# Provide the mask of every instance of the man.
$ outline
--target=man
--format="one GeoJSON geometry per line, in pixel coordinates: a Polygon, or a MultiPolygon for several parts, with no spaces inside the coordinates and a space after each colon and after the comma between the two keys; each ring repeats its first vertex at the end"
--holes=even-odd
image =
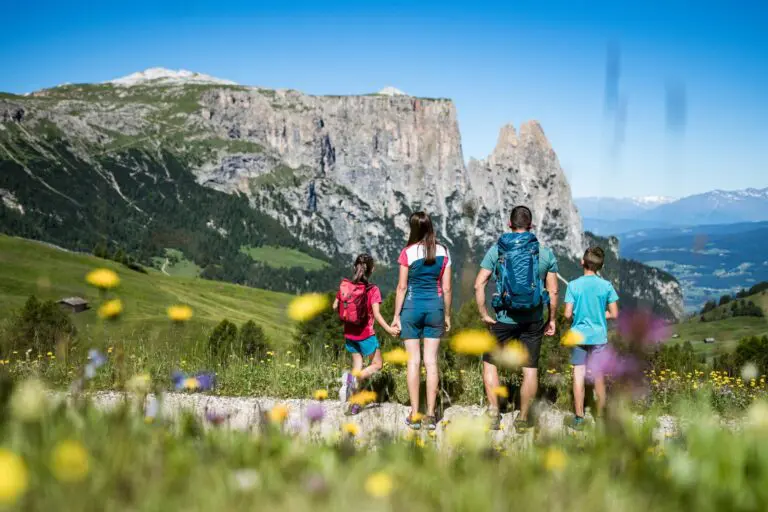
{"type": "MultiPolygon", "coordinates": [[[[513,232],[505,234],[488,251],[483,259],[475,284],[475,296],[481,318],[490,328],[501,348],[510,341],[519,340],[527,350],[528,360],[523,366],[523,382],[521,388],[521,404],[520,413],[514,424],[516,431],[522,431],[530,428],[529,409],[537,391],[537,370],[543,335],[552,336],[556,330],[556,310],[558,301],[557,262],[550,248],[540,247],[532,232],[532,215],[530,209],[524,206],[516,206],[511,212],[509,226],[513,232]],[[495,319],[490,316],[486,308],[486,286],[493,274],[497,280],[497,293],[494,297],[495,319]],[[548,306],[548,319],[545,324],[543,313],[545,302],[548,306]],[[531,268],[537,260],[538,268],[531,274],[525,270],[531,268]],[[541,289],[543,283],[547,293],[541,289]]],[[[491,428],[497,431],[500,427],[500,416],[496,391],[499,385],[498,370],[489,353],[483,356],[483,380],[489,405],[488,414],[491,420],[491,428]]]]}

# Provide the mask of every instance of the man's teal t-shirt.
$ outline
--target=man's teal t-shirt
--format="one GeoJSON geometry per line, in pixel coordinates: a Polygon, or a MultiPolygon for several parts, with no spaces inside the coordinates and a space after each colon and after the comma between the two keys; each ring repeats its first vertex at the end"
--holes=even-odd
{"type": "Polygon", "coordinates": [[[573,304],[573,317],[572,330],[582,334],[584,338],[581,344],[588,345],[597,345],[607,343],[607,321],[605,316],[607,305],[618,301],[618,296],[612,284],[608,281],[596,275],[585,275],[570,282],[567,288],[565,304],[573,304]]]}
{"type": "MultiPolygon", "coordinates": [[[[496,319],[500,322],[513,325],[529,323],[543,319],[544,305],[539,308],[524,312],[504,311],[496,311],[496,319]]],[[[539,253],[539,275],[541,280],[545,282],[547,273],[558,273],[558,267],[556,259],[553,252],[548,248],[540,246],[539,253]]],[[[480,267],[493,273],[495,279],[497,263],[499,258],[497,244],[494,244],[486,253],[481,263],[480,267]]]]}

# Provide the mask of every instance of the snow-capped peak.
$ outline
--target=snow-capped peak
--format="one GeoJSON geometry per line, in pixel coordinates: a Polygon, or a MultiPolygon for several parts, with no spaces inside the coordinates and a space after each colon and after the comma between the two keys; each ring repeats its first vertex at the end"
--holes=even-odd
{"type": "Polygon", "coordinates": [[[636,204],[644,206],[656,206],[669,203],[675,201],[675,198],[666,196],[655,196],[648,196],[632,197],[631,200],[636,204]]]}
{"type": "Polygon", "coordinates": [[[401,90],[391,86],[389,86],[382,89],[378,92],[379,95],[392,96],[407,96],[407,94],[401,90]]]}
{"type": "Polygon", "coordinates": [[[229,85],[237,85],[237,83],[229,80],[220,79],[209,75],[194,72],[186,70],[172,70],[159,67],[154,67],[106,82],[116,85],[123,86],[131,86],[143,84],[150,82],[154,84],[175,84],[196,83],[229,85]]]}

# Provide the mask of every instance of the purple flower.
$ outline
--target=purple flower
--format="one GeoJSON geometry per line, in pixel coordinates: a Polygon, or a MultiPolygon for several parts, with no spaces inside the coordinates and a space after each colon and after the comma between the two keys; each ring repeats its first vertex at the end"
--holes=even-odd
{"type": "Polygon", "coordinates": [[[159,404],[158,400],[154,397],[148,397],[145,406],[145,418],[150,421],[154,420],[158,416],[159,410],[159,404]]]}
{"type": "Polygon", "coordinates": [[[95,349],[90,349],[88,352],[88,356],[89,364],[93,365],[94,369],[97,369],[104,365],[107,361],[106,356],[99,351],[95,349]]]}
{"type": "Polygon", "coordinates": [[[195,377],[197,380],[200,390],[206,391],[210,390],[214,388],[216,383],[216,377],[214,373],[210,372],[201,372],[195,375],[195,377]]]}
{"type": "Polygon", "coordinates": [[[215,387],[216,381],[216,375],[212,372],[201,372],[190,376],[178,370],[173,372],[171,379],[174,389],[178,391],[186,389],[193,389],[188,387],[189,379],[194,379],[194,390],[205,391],[211,390],[215,387]]]}
{"type": "Polygon", "coordinates": [[[668,323],[663,319],[653,314],[650,310],[644,309],[639,309],[635,310],[624,311],[619,315],[618,324],[618,330],[622,337],[626,339],[630,344],[639,344],[643,345],[652,344],[656,344],[664,341],[670,336],[670,329],[668,323]]]}
{"type": "Polygon", "coordinates": [[[95,377],[97,370],[106,363],[107,359],[101,352],[95,349],[90,349],[88,352],[88,362],[84,368],[84,376],[87,381],[95,377]]]}
{"type": "Polygon", "coordinates": [[[173,372],[171,376],[171,380],[175,390],[179,391],[183,389],[184,383],[187,377],[183,372],[177,370],[173,372]]]}
{"type": "Polygon", "coordinates": [[[227,413],[222,413],[211,410],[206,406],[205,411],[205,419],[210,423],[217,426],[222,424],[230,418],[231,414],[227,413]]]}
{"type": "Polygon", "coordinates": [[[309,404],[306,410],[306,417],[311,424],[319,422],[323,420],[325,412],[323,406],[319,404],[309,404]]]}
{"type": "Polygon", "coordinates": [[[633,376],[637,373],[639,368],[637,362],[630,356],[620,355],[612,346],[608,345],[590,356],[587,361],[587,370],[594,376],[600,375],[609,376],[615,378],[629,377],[633,376]]]}

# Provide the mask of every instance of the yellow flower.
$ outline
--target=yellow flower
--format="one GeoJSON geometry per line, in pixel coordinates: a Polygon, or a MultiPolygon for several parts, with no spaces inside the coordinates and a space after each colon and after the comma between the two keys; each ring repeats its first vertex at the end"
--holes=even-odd
{"type": "Polygon", "coordinates": [[[28,471],[22,458],[16,454],[6,449],[0,448],[0,504],[12,504],[16,502],[20,496],[26,492],[28,485],[28,471]]]}
{"type": "Polygon", "coordinates": [[[314,392],[314,396],[315,400],[324,400],[328,398],[328,391],[325,389],[319,389],[314,392]]]}
{"type": "Polygon", "coordinates": [[[486,447],[486,434],[489,424],[488,419],[484,416],[475,417],[469,416],[462,416],[455,419],[445,431],[445,438],[449,446],[459,449],[464,449],[477,452],[486,447]]]}
{"type": "Polygon", "coordinates": [[[544,458],[544,465],[545,469],[551,472],[561,472],[567,464],[567,457],[564,452],[556,448],[551,447],[547,451],[544,458]]]}
{"type": "Polygon", "coordinates": [[[518,341],[513,341],[494,353],[494,361],[501,366],[512,368],[520,367],[528,362],[528,352],[524,345],[518,341]]]}
{"type": "Polygon", "coordinates": [[[411,422],[416,423],[420,422],[424,417],[424,414],[417,412],[412,414],[410,418],[411,422]]]}
{"type": "Polygon", "coordinates": [[[453,350],[459,353],[478,356],[491,351],[496,347],[496,340],[494,336],[486,330],[480,329],[470,329],[460,332],[454,336],[451,342],[451,346],[453,350]]]}
{"type": "Polygon", "coordinates": [[[21,382],[15,389],[10,402],[11,413],[13,417],[25,422],[30,422],[38,420],[43,416],[47,407],[48,400],[45,385],[39,379],[33,378],[21,382]]]}
{"type": "Polygon", "coordinates": [[[187,305],[176,305],[170,306],[167,310],[167,314],[170,319],[175,322],[185,322],[189,320],[193,315],[193,310],[187,305]]]}
{"type": "Polygon", "coordinates": [[[109,354],[111,354],[113,351],[113,347],[109,346],[111,347],[108,347],[107,352],[109,354]]]}
{"type": "Polygon", "coordinates": [[[569,329],[561,339],[561,344],[568,347],[572,347],[581,344],[584,340],[584,336],[579,332],[573,329],[569,329]]]}
{"type": "Polygon", "coordinates": [[[360,378],[362,374],[362,371],[358,369],[354,369],[350,372],[352,376],[356,378],[360,378]]]}
{"type": "Polygon", "coordinates": [[[119,285],[120,279],[114,271],[105,268],[101,268],[92,271],[86,275],[86,281],[92,285],[103,290],[115,288],[119,285]]]}
{"type": "Polygon", "coordinates": [[[291,301],[288,307],[288,316],[293,320],[301,322],[307,321],[313,318],[329,306],[329,300],[326,295],[317,293],[311,293],[297,297],[291,301]]]}
{"type": "Polygon", "coordinates": [[[271,422],[277,424],[282,424],[287,418],[289,412],[288,407],[282,404],[275,405],[270,411],[268,415],[271,422]]]}
{"type": "Polygon", "coordinates": [[[505,386],[498,386],[493,389],[493,393],[498,397],[507,399],[509,396],[508,388],[505,386]]]}
{"type": "Polygon", "coordinates": [[[130,379],[126,383],[126,390],[132,393],[143,395],[148,393],[150,390],[151,381],[150,374],[145,373],[135,375],[130,379]]]}
{"type": "Polygon", "coordinates": [[[376,392],[372,391],[361,391],[351,396],[348,400],[350,404],[355,405],[364,406],[376,400],[377,396],[376,392]]]}
{"type": "Polygon", "coordinates": [[[182,386],[184,389],[192,391],[197,390],[200,386],[198,379],[194,377],[189,377],[183,380],[182,386]]]}
{"type": "Polygon", "coordinates": [[[768,431],[768,402],[762,401],[757,401],[750,406],[747,416],[747,422],[753,429],[768,431]]]}
{"type": "Polygon", "coordinates": [[[366,493],[375,498],[383,498],[390,495],[394,487],[392,479],[389,475],[383,472],[378,472],[371,475],[366,479],[365,486],[366,493]]]}
{"type": "Polygon", "coordinates": [[[406,365],[408,358],[407,352],[402,348],[396,348],[382,355],[384,360],[384,361],[392,364],[401,365],[406,365]]]}
{"type": "Polygon", "coordinates": [[[349,423],[345,423],[342,427],[342,430],[344,433],[354,437],[358,435],[360,430],[358,425],[354,423],[348,422],[349,423]]]}
{"type": "Polygon", "coordinates": [[[121,299],[113,299],[108,301],[107,301],[99,307],[98,312],[98,316],[103,319],[115,319],[122,313],[123,309],[123,305],[121,299]]]}
{"type": "Polygon", "coordinates": [[[51,456],[51,469],[55,477],[62,482],[79,482],[85,479],[89,471],[89,460],[87,451],[79,441],[71,440],[66,440],[60,442],[55,446],[51,456]]]}

